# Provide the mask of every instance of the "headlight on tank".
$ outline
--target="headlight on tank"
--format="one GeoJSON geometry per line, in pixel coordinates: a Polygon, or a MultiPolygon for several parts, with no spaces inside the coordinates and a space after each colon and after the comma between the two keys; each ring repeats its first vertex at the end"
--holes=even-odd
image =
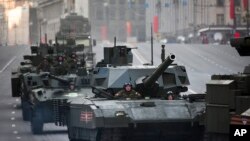
{"type": "Polygon", "coordinates": [[[123,111],[117,111],[116,113],[115,111],[115,116],[118,117],[122,117],[126,116],[126,113],[123,111]]]}

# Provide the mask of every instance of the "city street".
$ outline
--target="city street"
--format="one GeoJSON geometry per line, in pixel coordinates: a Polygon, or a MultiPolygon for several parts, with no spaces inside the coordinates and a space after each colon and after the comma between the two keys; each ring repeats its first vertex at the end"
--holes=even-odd
{"type": "MultiPolygon", "coordinates": [[[[27,46],[20,46],[16,47],[1,47],[0,50],[0,92],[1,90],[0,99],[0,126],[1,124],[0,137],[0,141],[14,141],[18,140],[27,141],[53,141],[57,140],[64,141],[68,141],[66,127],[57,127],[52,124],[46,124],[44,129],[45,133],[41,135],[32,135],[29,122],[24,122],[21,117],[20,101],[19,98],[11,98],[11,86],[10,81],[11,69],[18,66],[23,54],[28,54],[30,51],[27,46]]],[[[243,71],[244,66],[250,64],[250,57],[240,57],[235,50],[228,45],[212,45],[170,44],[166,44],[166,53],[173,53],[176,55],[176,59],[175,63],[186,66],[191,85],[189,89],[188,93],[201,93],[205,92],[205,83],[210,80],[210,76],[213,74],[226,74],[237,73],[243,71]]],[[[150,62],[150,43],[139,43],[134,45],[138,47],[138,49],[133,50],[134,58],[134,65],[140,65],[150,62]]],[[[161,52],[161,45],[157,42],[154,47],[154,64],[157,65],[161,62],[160,56],[161,52]]],[[[102,48],[106,44],[101,44],[93,48],[96,53],[97,61],[101,59],[103,55],[102,48]]],[[[107,46],[113,46],[111,44],[107,46]]]]}

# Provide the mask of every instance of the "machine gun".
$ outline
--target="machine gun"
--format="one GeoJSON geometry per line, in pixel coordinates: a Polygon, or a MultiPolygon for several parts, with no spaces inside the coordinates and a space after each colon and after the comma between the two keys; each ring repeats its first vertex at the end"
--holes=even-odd
{"type": "Polygon", "coordinates": [[[174,54],[170,54],[156,69],[153,73],[149,76],[142,77],[136,80],[136,88],[141,94],[145,95],[151,95],[157,91],[159,86],[158,87],[157,80],[163,73],[171,64],[175,59],[175,55],[174,54]]]}
{"type": "Polygon", "coordinates": [[[104,97],[110,100],[115,99],[115,97],[107,92],[101,89],[97,88],[93,86],[91,86],[92,90],[93,93],[96,94],[97,97],[104,97]]]}

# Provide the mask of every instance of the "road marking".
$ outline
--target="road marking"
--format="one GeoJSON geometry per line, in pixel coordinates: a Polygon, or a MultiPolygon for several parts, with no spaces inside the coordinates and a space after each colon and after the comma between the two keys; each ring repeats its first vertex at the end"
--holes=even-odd
{"type": "Polygon", "coordinates": [[[16,56],[14,56],[2,69],[1,71],[0,69],[0,73],[1,73],[13,62],[16,58],[16,56]]]}
{"type": "Polygon", "coordinates": [[[16,139],[20,140],[22,138],[19,136],[17,136],[16,139]]]}
{"type": "Polygon", "coordinates": [[[11,127],[13,127],[13,128],[17,126],[14,124],[12,124],[11,127]]]}
{"type": "Polygon", "coordinates": [[[10,112],[13,114],[15,114],[15,111],[10,112]]]}
{"type": "Polygon", "coordinates": [[[141,55],[139,53],[137,50],[132,50],[132,52],[139,61],[141,64],[147,63],[146,59],[141,55]]]}
{"type": "Polygon", "coordinates": [[[11,120],[14,121],[15,119],[15,117],[11,117],[11,120]]]}
{"type": "Polygon", "coordinates": [[[18,106],[15,104],[14,103],[13,108],[16,108],[18,106]]]}
{"type": "Polygon", "coordinates": [[[192,94],[196,94],[198,93],[193,90],[189,88],[188,91],[189,92],[191,92],[192,94]]]}
{"type": "Polygon", "coordinates": [[[20,100],[17,98],[16,101],[17,102],[20,100]]]}
{"type": "Polygon", "coordinates": [[[13,131],[13,134],[18,134],[18,131],[13,131]]]}

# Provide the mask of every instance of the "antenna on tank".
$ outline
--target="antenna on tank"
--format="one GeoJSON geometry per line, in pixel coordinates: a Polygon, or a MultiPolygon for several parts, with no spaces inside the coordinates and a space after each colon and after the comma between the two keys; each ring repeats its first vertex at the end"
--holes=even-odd
{"type": "Polygon", "coordinates": [[[152,22],[151,25],[151,65],[154,65],[153,58],[153,35],[152,26],[152,22]]]}

